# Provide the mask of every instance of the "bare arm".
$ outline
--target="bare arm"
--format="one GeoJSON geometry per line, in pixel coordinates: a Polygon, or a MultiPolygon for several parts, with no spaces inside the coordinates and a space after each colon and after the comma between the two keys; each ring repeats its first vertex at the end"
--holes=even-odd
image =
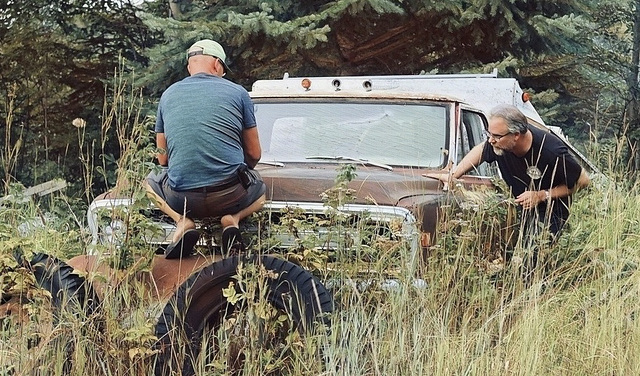
{"type": "Polygon", "coordinates": [[[457,179],[482,163],[482,155],[484,146],[484,142],[475,146],[458,164],[452,171],[447,167],[439,172],[423,174],[424,176],[440,180],[446,184],[451,183],[452,180],[457,179]]]}
{"type": "Polygon", "coordinates": [[[166,138],[164,133],[157,133],[156,136],[156,144],[157,148],[159,151],[156,157],[157,157],[158,161],[161,166],[168,166],[168,162],[167,145],[166,138]]]}
{"type": "Polygon", "coordinates": [[[570,194],[572,194],[583,188],[587,187],[590,183],[590,179],[587,174],[584,168],[582,168],[581,173],[576,183],[572,189],[571,188],[570,194]]]}
{"type": "Polygon", "coordinates": [[[259,161],[261,157],[261,147],[260,145],[257,127],[251,127],[253,128],[244,129],[242,135],[242,140],[245,159],[245,163],[251,168],[255,167],[259,161]]]}
{"type": "Polygon", "coordinates": [[[454,169],[451,176],[455,179],[461,178],[460,177],[478,166],[482,163],[482,155],[484,146],[486,141],[475,146],[458,164],[454,169]]]}

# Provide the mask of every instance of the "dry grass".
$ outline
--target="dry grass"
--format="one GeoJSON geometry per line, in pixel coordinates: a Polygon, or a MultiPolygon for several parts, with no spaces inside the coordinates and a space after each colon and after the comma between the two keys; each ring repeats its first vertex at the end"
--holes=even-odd
{"type": "MultiPolygon", "coordinates": [[[[636,195],[636,187],[621,192],[612,185],[603,189],[584,192],[574,205],[570,228],[555,246],[546,251],[533,277],[525,284],[521,270],[508,263],[502,274],[492,275],[479,267],[470,241],[466,249],[441,249],[423,276],[428,288],[414,288],[412,284],[415,272],[407,271],[394,289],[383,289],[373,284],[367,287],[347,279],[334,290],[336,305],[331,334],[293,340],[284,361],[276,354],[265,351],[257,364],[246,365],[243,374],[272,373],[274,364],[283,366],[275,374],[406,375],[541,375],[638,374],[640,364],[633,355],[640,351],[638,315],[640,307],[639,236],[640,201],[636,195]]],[[[39,317],[47,317],[47,305],[33,307],[32,320],[26,325],[14,325],[5,319],[0,342],[0,363],[20,374],[83,375],[150,374],[154,324],[159,306],[132,280],[107,290],[99,317],[62,316],[64,321],[43,325],[39,317]],[[71,343],[73,347],[69,371],[63,368],[71,343]],[[93,323],[97,320],[105,324],[98,330],[93,323]],[[40,339],[34,347],[34,336],[40,339]]],[[[29,244],[38,249],[52,249],[51,240],[57,229],[45,227],[32,233],[29,244]]],[[[222,369],[209,374],[224,374],[222,369]]]]}
{"type": "MultiPolygon", "coordinates": [[[[640,363],[634,355],[640,353],[640,251],[640,202],[638,186],[619,188],[610,180],[581,193],[574,205],[569,227],[555,246],[541,249],[540,263],[530,278],[523,278],[523,270],[514,263],[507,263],[501,272],[487,270],[486,252],[478,250],[478,238],[491,216],[480,210],[463,236],[451,237],[431,253],[426,267],[411,266],[400,273],[396,287],[387,290],[376,284],[361,285],[351,267],[337,272],[341,279],[333,289],[336,306],[330,333],[302,338],[289,337],[283,352],[252,348],[251,361],[237,374],[326,375],[576,375],[594,374],[625,375],[640,374],[640,363]],[[423,279],[427,287],[414,288],[416,275],[423,279]]],[[[135,269],[117,285],[107,285],[99,311],[89,316],[63,311],[59,320],[52,320],[47,294],[34,294],[33,281],[24,270],[11,263],[13,251],[44,252],[64,258],[84,252],[89,238],[64,196],[53,195],[44,206],[57,215],[45,218],[42,206],[5,202],[0,212],[0,258],[3,298],[21,290],[28,292],[18,296],[29,315],[29,321],[21,323],[8,317],[1,319],[0,344],[0,375],[152,375],[154,326],[163,302],[155,302],[134,278],[135,269]],[[19,231],[20,225],[34,218],[39,219],[26,232],[19,231]]],[[[139,178],[146,167],[133,161],[149,159],[150,150],[128,141],[143,138],[148,125],[138,119],[138,110],[117,99],[113,109],[105,108],[106,119],[115,123],[102,125],[105,133],[112,132],[120,141],[122,157],[118,173],[126,182],[139,178]],[[123,116],[134,121],[115,121],[123,116]]],[[[396,265],[404,250],[381,252],[375,266],[396,265]]],[[[84,177],[87,181],[87,199],[95,162],[86,154],[84,177]]],[[[220,363],[213,367],[198,366],[207,376],[228,374],[220,363]]],[[[12,148],[6,148],[1,161],[10,172],[14,157],[12,148]]],[[[150,252],[137,244],[127,251],[150,252]]],[[[79,145],[84,152],[94,145],[79,145]]],[[[79,129],[79,140],[83,140],[83,129],[79,129]]],[[[221,353],[217,361],[229,357],[221,353]]]]}

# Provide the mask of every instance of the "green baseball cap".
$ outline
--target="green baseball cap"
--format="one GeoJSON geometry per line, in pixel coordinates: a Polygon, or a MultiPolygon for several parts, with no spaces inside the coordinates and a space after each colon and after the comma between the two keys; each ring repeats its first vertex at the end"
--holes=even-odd
{"type": "Polygon", "coordinates": [[[226,55],[222,46],[217,42],[209,39],[205,39],[197,42],[192,45],[187,52],[187,59],[193,56],[200,55],[207,55],[212,56],[218,58],[221,62],[224,68],[225,72],[230,71],[225,61],[226,55]]]}

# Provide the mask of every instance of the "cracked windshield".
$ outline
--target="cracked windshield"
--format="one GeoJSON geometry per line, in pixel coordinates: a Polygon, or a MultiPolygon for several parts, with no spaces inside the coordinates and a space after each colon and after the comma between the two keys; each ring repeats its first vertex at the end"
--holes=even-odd
{"type": "Polygon", "coordinates": [[[418,104],[360,103],[321,103],[317,102],[297,103],[261,103],[256,104],[255,111],[263,153],[262,162],[320,162],[332,159],[341,160],[359,160],[363,162],[393,166],[437,167],[443,165],[443,152],[445,148],[447,123],[446,107],[442,106],[418,104]]]}

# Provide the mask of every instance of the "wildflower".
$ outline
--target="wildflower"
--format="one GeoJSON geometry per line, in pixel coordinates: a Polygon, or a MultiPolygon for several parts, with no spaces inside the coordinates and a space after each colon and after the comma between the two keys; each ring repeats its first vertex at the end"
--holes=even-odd
{"type": "Polygon", "coordinates": [[[83,128],[86,126],[86,122],[84,119],[80,118],[76,118],[72,121],[72,125],[76,127],[77,128],[83,128]]]}

